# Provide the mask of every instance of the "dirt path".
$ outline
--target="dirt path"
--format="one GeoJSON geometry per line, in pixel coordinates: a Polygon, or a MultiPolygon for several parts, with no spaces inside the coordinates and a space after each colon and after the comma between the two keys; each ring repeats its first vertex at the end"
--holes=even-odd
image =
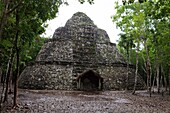
{"type": "Polygon", "coordinates": [[[30,90],[19,90],[18,100],[19,106],[18,108],[14,110],[9,107],[8,108],[5,112],[10,113],[170,113],[170,96],[165,96],[163,97],[159,95],[154,95],[154,96],[150,98],[148,94],[146,92],[142,91],[138,92],[137,95],[132,95],[129,93],[125,93],[121,91],[114,91],[96,92],[92,92],[70,91],[50,91],[42,90],[44,91],[30,90]]]}

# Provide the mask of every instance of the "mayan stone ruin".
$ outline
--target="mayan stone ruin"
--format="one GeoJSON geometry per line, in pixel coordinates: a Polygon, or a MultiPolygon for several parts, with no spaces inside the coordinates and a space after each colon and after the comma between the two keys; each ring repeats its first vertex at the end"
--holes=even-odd
{"type": "MultiPolygon", "coordinates": [[[[52,38],[47,40],[41,49],[35,61],[35,62],[29,64],[21,74],[19,82],[19,87],[29,89],[44,89],[67,90],[121,90],[125,88],[126,82],[127,67],[127,63],[116,47],[116,44],[110,42],[109,38],[105,30],[99,29],[87,15],[81,12],[77,12],[67,21],[64,27],[61,27],[55,30],[52,38]]],[[[129,88],[133,87],[135,75],[135,67],[132,65],[130,65],[129,76],[129,88]]],[[[144,87],[144,83],[142,79],[138,76],[138,83],[137,85],[140,89],[144,87]]]]}

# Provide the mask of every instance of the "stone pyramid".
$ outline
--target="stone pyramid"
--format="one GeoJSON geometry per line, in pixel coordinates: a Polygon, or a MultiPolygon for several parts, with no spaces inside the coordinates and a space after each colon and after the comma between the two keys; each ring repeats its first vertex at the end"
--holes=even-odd
{"type": "MultiPolygon", "coordinates": [[[[125,60],[116,47],[116,44],[110,42],[108,35],[104,30],[98,28],[89,17],[85,14],[81,12],[77,12],[67,21],[64,27],[60,27],[56,29],[53,35],[52,39],[48,39],[43,46],[40,51],[36,58],[35,62],[29,64],[22,73],[19,82],[19,88],[36,89],[45,89],[68,90],[120,90],[125,88],[125,85],[127,69],[126,67],[127,65],[125,60]]],[[[134,83],[134,75],[135,67],[130,64],[129,87],[132,87],[134,83]]],[[[138,88],[144,88],[144,84],[143,80],[138,77],[138,88]]]]}

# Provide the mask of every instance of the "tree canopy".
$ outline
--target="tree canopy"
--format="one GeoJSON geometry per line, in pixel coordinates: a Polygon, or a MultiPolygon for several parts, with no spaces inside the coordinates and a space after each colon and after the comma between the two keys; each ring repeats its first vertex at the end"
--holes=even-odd
{"type": "Polygon", "coordinates": [[[117,2],[116,3],[116,7],[115,7],[117,11],[115,15],[112,18],[113,20],[116,24],[121,30],[124,34],[121,37],[119,42],[119,46],[125,49],[125,52],[128,49],[124,44],[132,42],[136,45],[134,48],[130,47],[135,50],[141,50],[135,52],[140,54],[143,58],[143,64],[140,64],[142,68],[138,68],[143,71],[142,77],[147,78],[147,83],[148,87],[151,87],[151,81],[153,86],[156,84],[159,92],[160,85],[158,84],[162,83],[162,84],[167,87],[167,83],[168,83],[170,79],[169,69],[170,71],[170,53],[169,55],[170,47],[170,14],[170,5],[169,7],[170,1],[168,0],[147,0],[149,1],[144,0],[140,0],[136,2],[133,0],[125,1],[127,0],[122,0],[123,4],[124,5],[122,5],[117,2]],[[157,82],[155,84],[155,78],[157,82]],[[166,79],[161,79],[161,78],[165,78],[166,79]]]}

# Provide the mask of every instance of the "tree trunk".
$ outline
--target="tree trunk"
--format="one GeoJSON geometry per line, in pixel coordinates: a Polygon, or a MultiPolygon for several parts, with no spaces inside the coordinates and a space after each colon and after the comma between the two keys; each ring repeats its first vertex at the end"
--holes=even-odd
{"type": "Polygon", "coordinates": [[[15,78],[14,81],[14,94],[13,107],[16,107],[17,105],[17,101],[18,87],[18,83],[19,69],[19,50],[17,46],[16,55],[17,53],[17,58],[16,71],[17,72],[14,77],[15,78]]]}
{"type": "Polygon", "coordinates": [[[13,71],[13,63],[14,65],[13,61],[12,64],[10,72],[9,83],[8,82],[9,86],[9,90],[8,93],[11,94],[12,92],[12,83],[13,71]]]}
{"type": "Polygon", "coordinates": [[[161,85],[165,92],[166,90],[167,92],[167,83],[166,74],[165,74],[163,65],[161,65],[161,72],[162,80],[161,78],[162,84],[161,85]],[[164,84],[163,85],[163,83],[164,83],[164,84]]]}
{"type": "Polygon", "coordinates": [[[159,65],[157,61],[156,70],[156,74],[157,86],[157,92],[160,93],[160,83],[159,70],[159,65]]]}
{"type": "Polygon", "coordinates": [[[2,39],[3,31],[5,26],[7,22],[7,20],[10,14],[14,11],[15,11],[15,9],[19,7],[19,6],[22,2],[22,0],[19,1],[18,4],[17,4],[11,8],[11,6],[10,8],[11,4],[13,4],[11,0],[6,0],[2,1],[5,7],[3,9],[2,13],[2,17],[0,19],[0,41],[2,39]]]}
{"type": "Polygon", "coordinates": [[[160,70],[159,57],[159,49],[160,48],[156,47],[156,79],[157,83],[156,81],[157,85],[157,93],[160,93],[160,70]]]}
{"type": "Polygon", "coordinates": [[[2,16],[0,22],[0,41],[2,39],[2,35],[3,33],[4,27],[7,21],[7,15],[8,17],[7,13],[9,8],[9,4],[10,2],[9,1],[11,0],[5,0],[4,3],[5,6],[2,12],[2,16]]]}
{"type": "Polygon", "coordinates": [[[139,43],[138,41],[137,46],[136,59],[136,66],[135,75],[135,79],[134,88],[132,94],[135,94],[137,83],[138,69],[138,62],[139,58],[138,60],[139,52],[139,43]]]}
{"type": "Polygon", "coordinates": [[[17,7],[16,12],[16,30],[17,28],[16,33],[15,40],[16,54],[16,59],[17,57],[16,62],[16,73],[14,77],[15,78],[14,81],[14,92],[13,105],[14,109],[17,105],[17,101],[18,87],[18,83],[19,69],[19,49],[18,45],[19,31],[19,11],[17,7]]]}
{"type": "Polygon", "coordinates": [[[6,73],[6,81],[5,79],[6,83],[5,93],[4,96],[5,94],[3,102],[7,101],[8,97],[8,93],[9,83],[10,73],[12,72],[10,72],[12,69],[11,70],[14,57],[14,50],[12,47],[11,52],[11,54],[9,59],[6,73]]]}
{"type": "Polygon", "coordinates": [[[157,77],[155,69],[156,69],[156,68],[154,65],[153,69],[154,67],[154,75],[153,73],[154,76],[152,84],[152,90],[153,88],[152,93],[154,93],[155,89],[154,91],[155,87],[156,75],[157,77]]]}
{"type": "Polygon", "coordinates": [[[164,92],[163,81],[163,75],[161,74],[160,87],[161,85],[161,92],[162,96],[164,96],[164,92]]]}
{"type": "Polygon", "coordinates": [[[170,94],[170,67],[168,71],[169,73],[169,77],[168,75],[169,79],[169,96],[170,94]]]}
{"type": "Polygon", "coordinates": [[[168,91],[168,88],[166,76],[164,76],[165,89],[165,91],[168,91]]]}
{"type": "Polygon", "coordinates": [[[125,88],[126,92],[128,90],[129,82],[129,64],[130,60],[129,53],[129,49],[127,49],[127,68],[126,81],[126,90],[125,88]]]}
{"type": "MultiPolygon", "coordinates": [[[[151,89],[150,90],[152,94],[152,71],[151,62],[150,64],[150,85],[151,89]]],[[[151,95],[150,94],[150,96],[151,96],[151,95]]]]}
{"type": "Polygon", "coordinates": [[[0,82],[1,84],[3,80],[2,69],[3,68],[0,68],[0,82]]]}
{"type": "Polygon", "coordinates": [[[145,42],[144,46],[145,44],[146,53],[146,67],[147,81],[147,85],[150,96],[151,98],[151,81],[150,68],[150,64],[149,53],[148,48],[146,43],[146,39],[145,42]]]}
{"type": "Polygon", "coordinates": [[[4,93],[4,90],[5,86],[3,82],[2,88],[2,92],[0,96],[1,96],[0,99],[0,113],[1,113],[1,112],[3,108],[3,103],[4,95],[3,97],[4,93]]]}
{"type": "Polygon", "coordinates": [[[17,105],[17,101],[18,87],[18,83],[19,69],[19,49],[18,45],[19,31],[19,11],[17,7],[16,12],[16,31],[15,42],[16,56],[16,73],[14,77],[15,78],[14,81],[14,92],[13,107],[15,108],[17,105]]]}
{"type": "Polygon", "coordinates": [[[2,92],[0,96],[1,96],[0,99],[0,111],[2,111],[3,107],[3,103],[5,91],[5,82],[3,82],[2,85],[2,92]]]}
{"type": "Polygon", "coordinates": [[[161,65],[161,71],[163,75],[163,79],[165,87],[165,91],[168,91],[168,88],[166,75],[164,69],[163,65],[162,67],[161,65]]]}

